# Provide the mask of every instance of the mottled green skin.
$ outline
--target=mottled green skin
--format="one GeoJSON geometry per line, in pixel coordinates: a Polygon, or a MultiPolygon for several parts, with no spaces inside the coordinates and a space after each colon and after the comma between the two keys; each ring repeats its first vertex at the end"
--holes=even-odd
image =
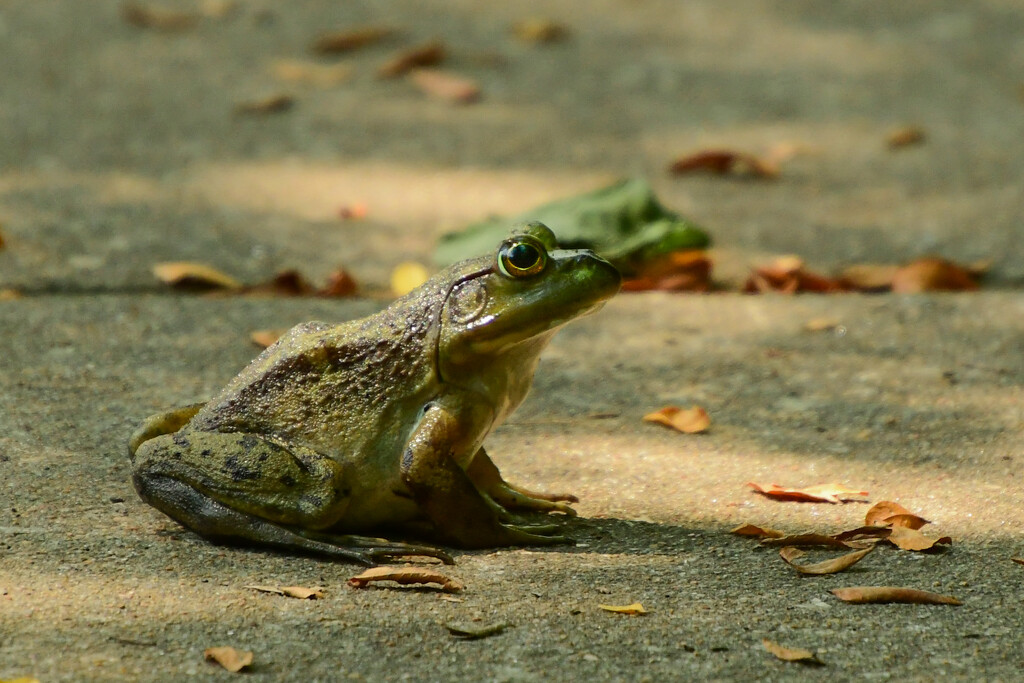
{"type": "Polygon", "coordinates": [[[400,544],[376,547],[357,537],[330,536],[385,527],[415,529],[458,547],[479,547],[564,541],[551,525],[528,526],[513,518],[508,509],[572,512],[569,496],[535,494],[504,483],[481,446],[487,434],[519,405],[527,393],[541,350],[561,325],[598,307],[619,288],[616,269],[587,251],[559,251],[550,230],[533,223],[524,232],[549,253],[544,270],[528,277],[513,277],[501,272],[495,254],[455,264],[375,316],[336,325],[314,322],[298,325],[260,355],[209,402],[151,417],[130,440],[136,486],[144,499],[194,530],[216,540],[254,542],[316,551],[303,538],[345,549],[334,554],[366,562],[388,555],[413,554],[400,544]]]}

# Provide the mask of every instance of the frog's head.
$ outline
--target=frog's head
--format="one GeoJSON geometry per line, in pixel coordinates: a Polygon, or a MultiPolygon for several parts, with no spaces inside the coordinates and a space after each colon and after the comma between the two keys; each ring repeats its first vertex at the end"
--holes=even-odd
{"type": "Polygon", "coordinates": [[[454,278],[443,303],[438,353],[443,364],[465,365],[483,357],[497,355],[512,349],[522,348],[526,355],[535,355],[558,328],[573,319],[594,311],[617,292],[622,279],[615,267],[589,250],[559,250],[555,236],[547,226],[534,222],[521,227],[500,245],[493,256],[462,263],[461,273],[454,278]]]}

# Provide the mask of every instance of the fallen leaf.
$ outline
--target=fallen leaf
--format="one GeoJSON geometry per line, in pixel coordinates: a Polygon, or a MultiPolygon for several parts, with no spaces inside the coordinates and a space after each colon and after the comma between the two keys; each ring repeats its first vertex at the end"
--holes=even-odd
{"type": "Polygon", "coordinates": [[[900,266],[881,264],[858,264],[849,266],[840,272],[838,279],[841,286],[858,291],[873,292],[884,291],[890,289],[894,278],[900,266]]]}
{"type": "Polygon", "coordinates": [[[339,268],[332,272],[328,277],[326,285],[316,293],[320,296],[330,298],[351,296],[357,292],[358,286],[354,278],[344,269],[339,268]]]}
{"type": "Polygon", "coordinates": [[[643,416],[643,421],[657,423],[687,434],[693,434],[706,432],[711,424],[710,418],[705,409],[699,406],[694,406],[688,409],[682,409],[675,406],[667,406],[657,411],[643,416]]]}
{"type": "Polygon", "coordinates": [[[564,25],[547,18],[534,17],[520,21],[512,25],[512,32],[515,37],[524,42],[534,44],[551,43],[565,39],[568,35],[568,30],[564,25]]]}
{"type": "Polygon", "coordinates": [[[354,70],[352,66],[347,64],[327,64],[291,59],[275,60],[271,66],[271,72],[278,79],[286,82],[303,83],[323,87],[334,86],[349,80],[353,77],[354,70]]]}
{"type": "Polygon", "coordinates": [[[938,545],[949,545],[953,542],[950,537],[946,536],[938,538],[933,538],[926,536],[920,531],[913,528],[894,526],[887,540],[901,549],[913,551],[924,551],[933,549],[938,545]]]}
{"type": "Polygon", "coordinates": [[[449,72],[436,69],[429,69],[417,68],[411,71],[410,78],[414,85],[426,94],[434,98],[458,104],[467,104],[477,101],[480,96],[480,87],[475,81],[449,72]]]}
{"type": "Polygon", "coordinates": [[[837,281],[805,269],[801,258],[791,255],[778,257],[774,262],[767,265],[756,267],[743,287],[745,293],[758,293],[777,292],[789,294],[800,292],[825,293],[843,291],[843,286],[837,281]]]}
{"type": "Polygon", "coordinates": [[[806,554],[798,548],[793,546],[787,546],[780,549],[779,553],[783,560],[801,574],[810,575],[824,575],[837,573],[845,570],[854,565],[873,550],[874,546],[869,547],[813,564],[797,564],[793,561],[806,554]]]}
{"type": "Polygon", "coordinates": [[[260,592],[273,594],[280,595],[284,596],[284,591],[280,588],[273,586],[247,585],[242,587],[260,592]]]}
{"type": "Polygon", "coordinates": [[[137,2],[125,2],[121,8],[121,16],[124,21],[137,27],[154,29],[164,31],[179,31],[191,28],[197,23],[199,17],[195,14],[177,11],[156,5],[144,4],[137,2]]]}
{"type": "Polygon", "coordinates": [[[287,330],[283,329],[265,329],[253,331],[250,335],[250,340],[255,344],[263,348],[267,348],[276,342],[287,330]]]}
{"type": "Polygon", "coordinates": [[[645,615],[647,612],[641,603],[637,602],[632,604],[619,606],[611,605],[599,604],[598,607],[603,610],[609,612],[628,615],[645,615]]]}
{"type": "Polygon", "coordinates": [[[877,539],[879,540],[887,538],[891,532],[891,527],[887,525],[867,525],[833,535],[833,538],[843,541],[855,541],[869,539],[877,539]]]}
{"type": "Polygon", "coordinates": [[[400,52],[385,63],[378,69],[377,74],[379,78],[393,78],[402,76],[415,68],[435,65],[443,61],[446,56],[446,49],[442,43],[434,41],[400,52]]]}
{"type": "Polygon", "coordinates": [[[920,126],[910,125],[900,127],[893,130],[887,134],[886,139],[887,144],[890,149],[896,149],[923,143],[926,137],[924,130],[920,126]]]}
{"type": "Polygon", "coordinates": [[[287,111],[293,107],[295,103],[295,98],[287,94],[274,94],[258,100],[240,103],[235,106],[235,113],[238,115],[263,115],[279,113],[287,111]]]}
{"type": "Polygon", "coordinates": [[[712,263],[704,250],[681,250],[672,252],[645,262],[639,265],[636,273],[625,280],[622,286],[623,291],[679,291],[706,292],[711,290],[711,279],[712,263]]]}
{"type": "Polygon", "coordinates": [[[772,547],[788,546],[801,547],[822,547],[844,549],[861,549],[869,547],[869,543],[861,543],[851,540],[841,540],[829,535],[812,533],[768,538],[764,538],[760,543],[761,546],[772,547]]]}
{"type": "Polygon", "coordinates": [[[204,656],[206,660],[215,662],[225,669],[230,672],[238,672],[244,668],[251,666],[253,659],[253,652],[249,651],[241,651],[229,646],[216,647],[209,648],[204,651],[204,656]]]}
{"type": "Polygon", "coordinates": [[[782,532],[774,529],[762,527],[750,524],[741,524],[729,532],[736,535],[765,538],[780,538],[786,535],[782,532]]]}
{"type": "Polygon", "coordinates": [[[766,650],[777,658],[783,661],[817,665],[823,664],[814,653],[806,649],[785,647],[767,639],[763,639],[762,643],[766,650]]]}
{"type": "Polygon", "coordinates": [[[337,213],[338,217],[342,220],[359,220],[365,218],[368,214],[368,208],[366,204],[362,203],[353,203],[353,204],[340,207],[337,213]]]}
{"type": "Polygon", "coordinates": [[[978,284],[967,269],[947,260],[935,257],[925,257],[917,260],[898,269],[893,277],[892,291],[896,293],[916,293],[936,291],[969,291],[978,289],[978,284]]]}
{"type": "Polygon", "coordinates": [[[825,317],[820,318],[815,318],[808,321],[804,324],[804,329],[811,332],[831,331],[840,326],[840,322],[837,318],[825,317]]]}
{"type": "Polygon", "coordinates": [[[760,158],[748,153],[721,149],[714,149],[701,151],[679,158],[670,165],[669,172],[676,175],[686,174],[696,172],[706,172],[721,175],[727,174],[766,179],[774,178],[779,175],[780,169],[778,162],[773,159],[760,158]]]}
{"type": "Polygon", "coordinates": [[[476,640],[499,634],[505,631],[510,625],[506,623],[499,623],[488,626],[476,628],[471,628],[448,625],[446,627],[450,634],[462,640],[476,640]]]}
{"type": "Polygon", "coordinates": [[[192,262],[167,262],[154,265],[152,269],[153,274],[164,283],[175,287],[187,289],[219,289],[238,290],[242,289],[242,284],[233,278],[212,267],[204,264],[192,262]]]}
{"type": "Polygon", "coordinates": [[[300,599],[320,599],[324,597],[323,588],[318,586],[310,588],[299,586],[285,586],[280,588],[285,596],[300,599]]]}
{"type": "Polygon", "coordinates": [[[392,567],[386,566],[371,568],[348,580],[349,585],[356,588],[364,588],[372,582],[385,581],[394,581],[400,584],[413,584],[438,583],[443,592],[458,592],[464,589],[462,584],[433,569],[409,566],[405,567],[392,567]]]}
{"type": "Polygon", "coordinates": [[[1024,557],[1012,557],[1011,560],[1016,563],[1023,565],[1024,565],[1024,557]]]}
{"type": "Polygon", "coordinates": [[[247,294],[279,296],[307,296],[317,292],[316,288],[308,282],[300,272],[294,269],[289,269],[277,273],[268,281],[245,288],[247,294]]]}
{"type": "Polygon", "coordinates": [[[838,483],[824,484],[801,488],[785,488],[775,484],[762,484],[748,481],[747,485],[752,487],[757,492],[772,498],[780,500],[804,502],[826,502],[834,504],[848,501],[867,496],[869,492],[852,489],[838,483]]]}
{"type": "Polygon", "coordinates": [[[9,301],[22,298],[23,294],[19,290],[12,288],[5,288],[0,290],[0,301],[9,301]]]}
{"type": "Polygon", "coordinates": [[[419,263],[415,262],[403,262],[393,269],[390,276],[390,286],[392,293],[396,296],[403,296],[420,286],[427,281],[429,277],[429,273],[426,267],[419,263]]]}
{"type": "Polygon", "coordinates": [[[310,47],[313,52],[319,54],[334,54],[347,52],[379,42],[395,33],[393,28],[368,26],[352,29],[342,30],[323,34],[316,39],[310,47]]]}
{"type": "Polygon", "coordinates": [[[954,597],[916,589],[885,586],[863,586],[832,589],[831,591],[836,597],[845,602],[857,604],[878,603],[946,604],[951,605],[962,605],[961,601],[954,597]]]}
{"type": "Polygon", "coordinates": [[[870,507],[865,516],[865,524],[869,526],[876,526],[880,524],[887,524],[891,526],[899,526],[918,529],[931,522],[914,514],[899,504],[892,501],[881,501],[870,507]]]}

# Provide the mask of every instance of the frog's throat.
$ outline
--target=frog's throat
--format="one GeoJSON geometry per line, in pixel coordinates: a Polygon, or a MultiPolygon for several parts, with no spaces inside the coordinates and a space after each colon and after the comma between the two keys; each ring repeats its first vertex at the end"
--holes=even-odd
{"type": "Polygon", "coordinates": [[[446,304],[453,291],[458,287],[468,281],[495,272],[494,264],[466,274],[458,278],[447,287],[431,321],[430,342],[433,348],[434,360],[433,366],[439,383],[443,383],[445,379],[441,373],[440,338],[442,326],[441,318],[446,304]]]}

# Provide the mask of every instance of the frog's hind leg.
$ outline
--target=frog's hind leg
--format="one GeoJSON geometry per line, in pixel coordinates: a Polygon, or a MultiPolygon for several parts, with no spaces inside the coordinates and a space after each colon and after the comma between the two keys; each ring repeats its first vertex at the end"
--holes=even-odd
{"type": "Polygon", "coordinates": [[[503,479],[498,469],[482,447],[476,454],[465,471],[477,488],[488,495],[493,500],[506,509],[545,512],[560,512],[570,516],[576,516],[576,512],[568,503],[578,502],[578,498],[570,494],[552,494],[536,492],[511,484],[503,479]]]}
{"type": "Polygon", "coordinates": [[[255,544],[319,554],[368,565],[395,557],[412,555],[433,556],[450,564],[452,558],[438,549],[355,536],[331,535],[320,532],[338,522],[349,503],[343,468],[338,463],[310,449],[249,434],[223,433],[191,433],[187,431],[150,438],[138,446],[133,463],[135,488],[143,500],[205,538],[218,543],[255,544]]]}

